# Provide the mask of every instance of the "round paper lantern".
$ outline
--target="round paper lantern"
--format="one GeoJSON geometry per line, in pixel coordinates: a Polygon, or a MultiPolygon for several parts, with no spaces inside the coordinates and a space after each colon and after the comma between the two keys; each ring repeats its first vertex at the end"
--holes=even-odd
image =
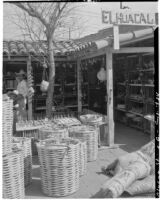
{"type": "Polygon", "coordinates": [[[99,72],[98,71],[97,76],[98,80],[103,81],[107,80],[106,79],[106,72],[104,68],[101,68],[99,72]]]}

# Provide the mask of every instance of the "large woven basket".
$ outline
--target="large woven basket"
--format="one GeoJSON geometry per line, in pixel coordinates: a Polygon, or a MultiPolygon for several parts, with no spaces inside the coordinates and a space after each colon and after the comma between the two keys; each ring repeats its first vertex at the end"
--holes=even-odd
{"type": "Polygon", "coordinates": [[[4,155],[3,158],[3,198],[12,199],[22,199],[25,197],[24,180],[24,167],[23,156],[23,152],[20,150],[18,150],[18,151],[7,154],[9,155],[4,155]]]}
{"type": "Polygon", "coordinates": [[[28,186],[32,181],[32,159],[31,142],[31,138],[25,138],[17,137],[13,137],[13,148],[18,148],[22,150],[23,151],[24,165],[24,176],[25,186],[28,186]]]}
{"type": "Polygon", "coordinates": [[[40,160],[41,174],[41,181],[43,193],[49,196],[55,197],[66,196],[75,192],[79,189],[79,144],[78,140],[74,140],[69,138],[65,139],[61,139],[61,141],[50,139],[45,140],[38,143],[37,144],[39,160],[40,160]]]}
{"type": "Polygon", "coordinates": [[[80,126],[71,127],[69,130],[69,136],[75,138],[82,140],[85,140],[87,145],[87,159],[88,163],[90,161],[95,161],[97,159],[98,151],[98,128],[94,127],[95,126],[82,125],[80,126]]]}
{"type": "Polygon", "coordinates": [[[50,137],[60,138],[64,138],[68,137],[69,133],[68,135],[68,130],[65,128],[61,128],[56,126],[48,127],[44,127],[46,126],[42,127],[39,131],[39,139],[42,140],[46,139],[50,137]]]}
{"type": "Polygon", "coordinates": [[[2,135],[2,141],[3,155],[7,154],[11,152],[12,152],[11,146],[13,131],[13,100],[12,100],[8,98],[3,98],[3,113],[2,118],[3,122],[2,135]]]}

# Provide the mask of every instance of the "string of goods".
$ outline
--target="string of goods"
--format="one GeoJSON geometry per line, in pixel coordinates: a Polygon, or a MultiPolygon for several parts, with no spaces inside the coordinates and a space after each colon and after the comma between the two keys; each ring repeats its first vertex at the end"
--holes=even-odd
{"type": "Polygon", "coordinates": [[[32,69],[31,65],[28,66],[27,75],[28,89],[28,99],[29,103],[32,102],[32,98],[34,93],[33,87],[34,83],[32,71],[32,69]]]}

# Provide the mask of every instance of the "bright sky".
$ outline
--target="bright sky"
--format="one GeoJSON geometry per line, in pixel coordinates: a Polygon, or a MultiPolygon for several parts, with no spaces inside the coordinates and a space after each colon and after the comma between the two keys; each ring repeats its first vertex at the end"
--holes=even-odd
{"type": "MultiPolygon", "coordinates": [[[[118,2],[104,2],[106,3],[100,2],[87,2],[89,3],[83,2],[85,3],[73,3],[80,7],[76,13],[80,18],[80,24],[84,24],[84,29],[81,33],[81,34],[77,31],[77,27],[71,27],[71,38],[73,39],[78,37],[82,37],[90,34],[95,33],[99,30],[108,27],[104,24],[102,24],[101,13],[101,9],[110,10],[116,10],[120,8],[120,3],[118,2]]],[[[8,4],[4,4],[3,15],[3,38],[6,39],[17,39],[21,38],[21,33],[17,26],[9,19],[14,13],[15,15],[15,10],[13,9],[13,5],[8,4]]],[[[158,12],[158,2],[123,2],[123,6],[125,6],[129,7],[131,11],[140,11],[153,13],[158,12]]],[[[69,35],[69,31],[64,33],[60,33],[60,39],[68,39],[69,35]]]]}

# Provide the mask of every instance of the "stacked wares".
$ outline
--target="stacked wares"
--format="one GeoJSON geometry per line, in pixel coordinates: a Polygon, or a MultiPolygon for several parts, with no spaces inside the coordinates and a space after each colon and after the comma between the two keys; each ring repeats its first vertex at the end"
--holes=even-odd
{"type": "Polygon", "coordinates": [[[3,155],[5,155],[9,153],[11,153],[12,149],[11,148],[12,139],[13,125],[13,100],[9,99],[9,97],[5,96],[3,96],[3,116],[2,121],[3,119],[2,137],[3,153],[3,155]]]}
{"type": "Polygon", "coordinates": [[[97,159],[98,151],[98,128],[97,128],[93,126],[86,125],[83,125],[79,126],[71,127],[69,130],[69,136],[75,138],[76,138],[80,140],[85,140],[87,145],[87,161],[90,162],[88,161],[93,161],[97,159]]]}
{"type": "Polygon", "coordinates": [[[13,140],[13,148],[16,149],[18,148],[22,150],[23,154],[24,164],[24,176],[25,186],[28,186],[32,181],[32,157],[31,144],[31,140],[30,138],[26,138],[14,137],[13,140]]]}
{"type": "Polygon", "coordinates": [[[75,192],[79,189],[79,149],[80,145],[78,140],[76,140],[69,138],[59,140],[55,140],[50,138],[43,141],[40,141],[37,145],[41,171],[41,179],[42,189],[44,193],[48,196],[55,197],[59,197],[69,195],[75,192]]]}
{"type": "Polygon", "coordinates": [[[10,99],[7,95],[3,95],[3,127],[2,132],[3,158],[3,198],[12,199],[20,198],[21,199],[25,197],[24,184],[24,170],[23,153],[22,151],[18,149],[14,150],[15,149],[12,150],[13,120],[13,100],[10,99]]]}
{"type": "Polygon", "coordinates": [[[62,117],[55,117],[53,120],[53,122],[59,125],[63,125],[67,127],[78,125],[81,125],[81,122],[77,119],[74,117],[66,117],[60,116],[62,117]]]}
{"type": "Polygon", "coordinates": [[[13,151],[13,152],[6,155],[3,155],[3,198],[12,199],[23,199],[25,198],[24,179],[24,167],[23,154],[21,150],[16,150],[18,151],[13,151]]]}
{"type": "Polygon", "coordinates": [[[50,137],[57,138],[61,139],[59,138],[64,138],[68,137],[68,130],[65,128],[59,127],[55,125],[50,125],[52,126],[46,126],[42,127],[39,131],[39,139],[42,140],[49,138],[50,137]]]}

